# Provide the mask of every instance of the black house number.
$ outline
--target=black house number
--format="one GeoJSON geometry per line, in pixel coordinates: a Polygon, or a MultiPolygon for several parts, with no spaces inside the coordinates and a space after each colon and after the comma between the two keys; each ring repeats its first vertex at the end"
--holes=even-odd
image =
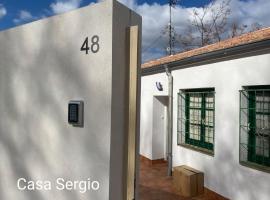
{"type": "Polygon", "coordinates": [[[100,47],[99,44],[99,36],[96,35],[92,36],[91,40],[91,44],[89,48],[89,40],[87,36],[83,43],[80,50],[82,51],[86,51],[85,52],[87,55],[90,49],[92,53],[96,53],[98,52],[100,47]]]}

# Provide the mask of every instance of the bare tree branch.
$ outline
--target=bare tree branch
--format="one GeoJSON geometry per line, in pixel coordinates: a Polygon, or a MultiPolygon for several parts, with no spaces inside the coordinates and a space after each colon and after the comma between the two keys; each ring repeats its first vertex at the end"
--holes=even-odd
{"type": "Polygon", "coordinates": [[[191,27],[188,27],[188,33],[194,35],[192,36],[180,37],[179,39],[185,48],[188,46],[187,39],[188,38],[196,38],[197,45],[194,45],[195,40],[190,46],[204,46],[221,40],[222,39],[222,35],[225,31],[225,27],[227,26],[227,20],[230,13],[230,9],[229,5],[231,0],[222,0],[220,4],[217,0],[212,0],[211,3],[205,6],[201,9],[194,9],[192,13],[191,27]],[[195,31],[190,31],[190,29],[195,30],[195,31]],[[193,36],[197,33],[198,36],[193,36]]]}
{"type": "Polygon", "coordinates": [[[231,38],[237,37],[237,36],[241,35],[246,32],[247,26],[248,25],[240,25],[236,22],[234,21],[229,28],[228,33],[229,31],[229,33],[228,37],[231,38]]]}
{"type": "Polygon", "coordinates": [[[249,26],[242,24],[236,21],[231,22],[228,20],[231,14],[231,10],[230,6],[231,0],[212,0],[210,3],[202,8],[194,8],[191,14],[192,18],[189,22],[189,25],[181,36],[178,34],[177,40],[180,45],[182,49],[187,50],[200,47],[220,41],[227,38],[232,38],[243,34],[250,31],[255,31],[264,27],[258,23],[254,23],[249,26]]]}

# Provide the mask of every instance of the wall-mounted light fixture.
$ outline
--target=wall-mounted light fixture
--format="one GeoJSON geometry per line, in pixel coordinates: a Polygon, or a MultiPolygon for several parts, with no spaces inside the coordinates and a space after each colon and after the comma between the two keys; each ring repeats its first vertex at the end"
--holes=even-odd
{"type": "Polygon", "coordinates": [[[156,82],[156,86],[159,91],[163,91],[163,87],[161,83],[160,82],[156,82]]]}

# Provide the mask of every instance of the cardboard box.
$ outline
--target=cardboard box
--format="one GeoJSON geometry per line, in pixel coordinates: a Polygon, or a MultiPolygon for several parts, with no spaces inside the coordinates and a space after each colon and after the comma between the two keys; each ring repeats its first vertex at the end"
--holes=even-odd
{"type": "Polygon", "coordinates": [[[175,188],[182,196],[189,197],[196,196],[203,193],[204,191],[204,176],[203,172],[200,171],[192,168],[185,165],[181,165],[183,166],[174,167],[173,176],[173,184],[175,188]]]}

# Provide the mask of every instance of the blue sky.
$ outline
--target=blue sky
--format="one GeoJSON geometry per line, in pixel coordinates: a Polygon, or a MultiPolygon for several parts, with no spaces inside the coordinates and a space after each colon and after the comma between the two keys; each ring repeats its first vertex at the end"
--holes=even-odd
{"type": "MultiPolygon", "coordinates": [[[[63,0],[44,0],[40,1],[34,0],[29,0],[23,1],[19,0],[0,0],[0,5],[6,10],[6,14],[0,18],[0,30],[5,30],[5,29],[20,25],[27,22],[54,15],[59,13],[55,13],[52,8],[52,5],[58,2],[62,2],[67,3],[73,1],[63,0]],[[24,18],[21,12],[25,10],[25,20],[19,18],[24,18]],[[27,13],[30,13],[29,17],[27,17],[27,13]]],[[[210,0],[182,0],[177,4],[187,7],[199,7],[209,3],[210,0]]],[[[153,0],[147,1],[143,0],[139,0],[136,2],[140,5],[145,3],[150,4],[157,3],[163,5],[169,2],[166,0],[153,0]]],[[[95,0],[84,0],[78,1],[74,1],[74,8],[79,7],[85,6],[89,4],[95,0]],[[78,4],[75,2],[79,2],[78,4]]]]}
{"type": "MultiPolygon", "coordinates": [[[[162,34],[162,32],[168,24],[169,16],[168,0],[151,0],[147,1],[143,0],[118,0],[138,13],[142,16],[143,24],[142,37],[142,56],[143,62],[152,59],[158,58],[166,55],[166,45],[168,45],[168,36],[162,34]]],[[[100,0],[0,0],[0,31],[44,18],[69,11],[84,6],[86,6],[96,1],[102,1],[100,0]]],[[[270,0],[230,0],[231,13],[228,19],[230,23],[234,22],[240,25],[245,25],[249,28],[254,23],[258,23],[265,27],[270,27],[270,0]]],[[[190,24],[190,20],[192,19],[192,12],[195,7],[198,11],[202,11],[202,7],[208,4],[212,0],[180,0],[177,6],[172,11],[172,23],[178,35],[183,35],[190,24]]],[[[216,0],[217,2],[221,2],[223,0],[216,0]]]]}

